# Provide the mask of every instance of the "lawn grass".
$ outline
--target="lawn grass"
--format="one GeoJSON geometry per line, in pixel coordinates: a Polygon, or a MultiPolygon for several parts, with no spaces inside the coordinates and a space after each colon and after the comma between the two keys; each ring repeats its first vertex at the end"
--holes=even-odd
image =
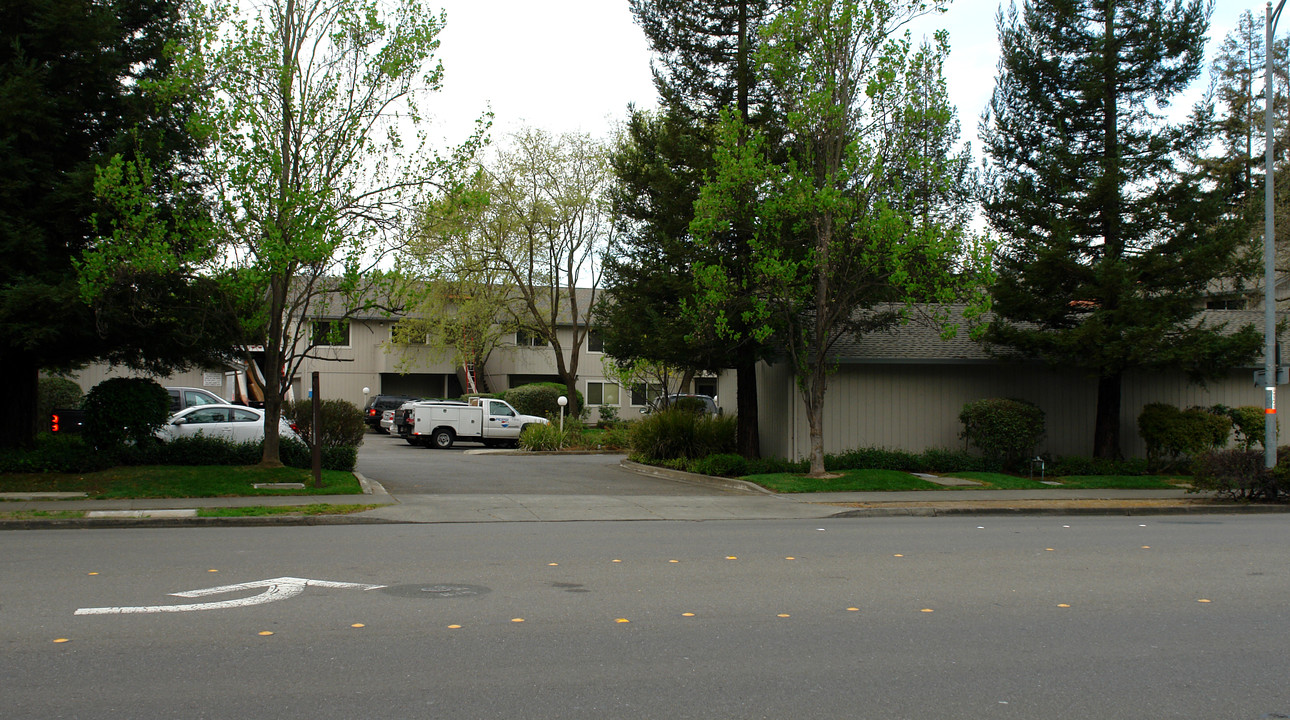
{"type": "Polygon", "coordinates": [[[752,475],[742,478],[778,493],[851,492],[924,490],[939,489],[937,485],[905,472],[889,470],[863,469],[840,471],[841,477],[830,479],[819,479],[791,473],[752,475]]]}
{"type": "Polygon", "coordinates": [[[318,504],[299,506],[258,506],[198,509],[197,517],[251,517],[285,515],[321,515],[348,514],[370,510],[380,505],[346,504],[340,505],[318,504]]]}
{"type": "Polygon", "coordinates": [[[362,489],[352,472],[323,470],[323,488],[313,488],[310,470],[286,467],[266,469],[255,466],[121,466],[98,472],[78,474],[48,473],[0,474],[0,492],[83,492],[96,499],[135,498],[176,498],[337,494],[360,494],[362,489]],[[289,483],[305,483],[305,489],[257,489],[252,486],[257,483],[289,483]]]}
{"type": "Polygon", "coordinates": [[[1048,485],[1037,480],[995,472],[967,472],[945,473],[947,477],[968,479],[982,482],[982,486],[942,486],[901,471],[881,470],[840,470],[841,477],[828,480],[810,478],[800,474],[786,473],[752,475],[742,478],[778,493],[913,491],[914,490],[1031,489],[1177,489],[1188,479],[1172,476],[1072,476],[1047,479],[1058,481],[1062,485],[1048,485]]]}

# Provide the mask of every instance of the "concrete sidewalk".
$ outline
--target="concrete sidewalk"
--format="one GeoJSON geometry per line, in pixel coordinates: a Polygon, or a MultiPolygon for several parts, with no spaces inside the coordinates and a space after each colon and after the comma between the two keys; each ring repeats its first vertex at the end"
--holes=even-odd
{"type": "Polygon", "coordinates": [[[380,484],[359,476],[365,495],[224,497],[218,498],[100,500],[33,497],[0,496],[0,515],[16,514],[0,520],[0,529],[232,525],[306,525],[382,523],[463,523],[541,521],[549,522],[647,520],[809,519],[905,516],[1060,514],[1137,515],[1157,514],[1290,512],[1288,505],[1250,505],[1177,490],[958,490],[899,492],[854,492],[777,495],[747,483],[650,468],[639,471],[680,482],[712,484],[724,491],[719,494],[632,496],[592,495],[389,495],[380,484]],[[269,506],[380,505],[372,510],[344,515],[287,515],[223,518],[196,518],[197,509],[269,506]],[[86,511],[87,517],[62,519],[37,516],[65,511],[86,511]]]}

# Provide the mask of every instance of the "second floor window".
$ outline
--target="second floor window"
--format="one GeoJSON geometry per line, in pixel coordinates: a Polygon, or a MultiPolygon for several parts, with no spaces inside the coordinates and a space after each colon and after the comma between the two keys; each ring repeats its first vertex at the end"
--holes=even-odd
{"type": "Polygon", "coordinates": [[[592,352],[599,353],[603,352],[603,340],[599,331],[593,329],[588,332],[587,337],[587,351],[592,352]]]}
{"type": "Polygon", "coordinates": [[[547,344],[537,335],[527,330],[521,329],[516,332],[516,345],[524,347],[541,347],[547,344]]]}
{"type": "Polygon", "coordinates": [[[350,327],[348,322],[339,320],[319,320],[312,323],[313,339],[314,344],[318,346],[345,347],[350,346],[350,327]]]}

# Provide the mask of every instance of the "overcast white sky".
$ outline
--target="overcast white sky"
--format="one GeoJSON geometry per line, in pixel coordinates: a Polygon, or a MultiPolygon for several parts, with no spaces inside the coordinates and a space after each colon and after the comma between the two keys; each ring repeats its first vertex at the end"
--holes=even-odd
{"type": "MultiPolygon", "coordinates": [[[[443,7],[448,19],[439,54],[445,67],[445,90],[427,101],[436,121],[433,139],[454,144],[467,135],[480,113],[490,106],[496,116],[492,134],[495,142],[525,125],[557,132],[580,131],[603,137],[625,116],[628,103],[655,108],[656,101],[650,73],[650,52],[643,32],[635,25],[626,0],[427,0],[427,7],[443,7]]],[[[949,30],[952,50],[947,72],[950,95],[958,106],[963,138],[975,143],[978,119],[993,89],[998,53],[995,20],[999,0],[956,0],[946,14],[929,19],[915,29],[915,39],[942,27],[949,30]]],[[[1239,14],[1247,9],[1262,16],[1264,5],[1231,0],[1216,2],[1207,52],[1210,57],[1223,37],[1234,28],[1239,14]]],[[[1207,76],[1199,80],[1194,97],[1208,81],[1207,76]]]]}

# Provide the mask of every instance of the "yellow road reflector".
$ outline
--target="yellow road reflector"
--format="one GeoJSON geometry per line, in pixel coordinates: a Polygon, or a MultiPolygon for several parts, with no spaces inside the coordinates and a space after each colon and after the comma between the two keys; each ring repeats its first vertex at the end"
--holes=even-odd
{"type": "Polygon", "coordinates": [[[70,641],[68,638],[57,638],[52,641],[52,642],[57,643],[66,643],[70,641]]]}
{"type": "Polygon", "coordinates": [[[513,618],[510,622],[517,623],[522,623],[525,621],[524,618],[513,618]]]}
{"type": "Polygon", "coordinates": [[[784,559],[789,560],[794,560],[797,558],[793,556],[789,556],[784,559]]]}
{"type": "Polygon", "coordinates": [[[360,623],[355,623],[350,626],[353,628],[364,628],[366,624],[360,623]]]}
{"type": "Polygon", "coordinates": [[[1057,605],[1057,607],[1062,608],[1068,608],[1072,607],[1069,604],[1061,603],[1057,605]]]}
{"type": "Polygon", "coordinates": [[[1200,603],[1211,603],[1211,600],[1207,599],[1198,599],[1199,604],[1200,603]]]}
{"type": "Polygon", "coordinates": [[[845,609],[850,612],[858,612],[860,608],[856,607],[849,607],[845,609]]]}
{"type": "Polygon", "coordinates": [[[1049,551],[1050,552],[1054,551],[1054,548],[1045,548],[1045,551],[1049,551]]]}
{"type": "Polygon", "coordinates": [[[671,563],[679,563],[679,560],[672,559],[667,562],[671,563]]]}
{"type": "Polygon", "coordinates": [[[1141,549],[1150,549],[1150,546],[1144,546],[1146,545],[1142,546],[1141,545],[1141,549]]]}
{"type": "Polygon", "coordinates": [[[683,618],[684,617],[695,617],[695,613],[689,612],[682,613],[683,618]]]}
{"type": "Polygon", "coordinates": [[[615,563],[620,563],[622,562],[621,559],[613,559],[612,562],[615,563]]]}
{"type": "Polygon", "coordinates": [[[902,554],[894,554],[894,557],[904,557],[904,555],[902,554]]]}
{"type": "Polygon", "coordinates": [[[447,626],[450,629],[460,629],[462,626],[458,624],[454,624],[447,626]]]}
{"type": "Polygon", "coordinates": [[[216,573],[220,571],[217,569],[208,569],[207,573],[216,573]]]}
{"type": "Polygon", "coordinates": [[[628,619],[624,618],[619,618],[614,622],[621,624],[629,623],[630,622],[628,619]]]}
{"type": "Polygon", "coordinates": [[[782,613],[777,615],[777,617],[783,618],[787,618],[791,616],[790,615],[785,613],[782,613]]]}
{"type": "Polygon", "coordinates": [[[547,566],[558,566],[558,563],[552,562],[547,564],[549,565],[547,566]]]}
{"type": "Polygon", "coordinates": [[[99,573],[97,572],[89,572],[88,575],[93,576],[99,575],[99,573]]]}
{"type": "Polygon", "coordinates": [[[258,633],[261,636],[270,636],[274,634],[272,631],[262,631],[258,633]]]}
{"type": "Polygon", "coordinates": [[[726,556],[726,559],[729,560],[735,560],[738,558],[735,556],[726,556]]]}
{"type": "Polygon", "coordinates": [[[921,610],[922,613],[930,613],[934,612],[934,610],[929,608],[926,608],[921,610]]]}

